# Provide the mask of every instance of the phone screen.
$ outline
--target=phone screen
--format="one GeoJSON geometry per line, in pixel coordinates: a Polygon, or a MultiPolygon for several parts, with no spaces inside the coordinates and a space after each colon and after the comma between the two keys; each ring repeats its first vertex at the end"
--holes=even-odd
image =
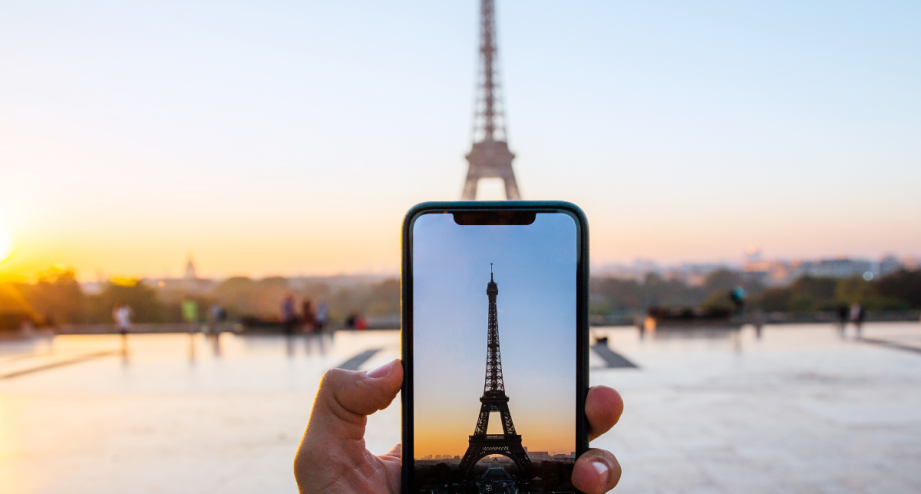
{"type": "Polygon", "coordinates": [[[412,261],[413,491],[419,493],[464,493],[575,492],[570,481],[577,448],[577,278],[580,236],[576,219],[564,212],[534,213],[513,218],[510,224],[484,224],[461,213],[423,213],[412,225],[412,261]]]}

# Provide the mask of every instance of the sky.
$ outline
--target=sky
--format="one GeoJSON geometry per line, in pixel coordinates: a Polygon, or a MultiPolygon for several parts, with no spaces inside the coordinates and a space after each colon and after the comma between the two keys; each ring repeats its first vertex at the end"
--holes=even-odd
{"type": "MultiPolygon", "coordinates": [[[[531,226],[459,226],[450,214],[426,214],[416,220],[413,229],[413,368],[415,456],[442,455],[463,456],[478,419],[484,387],[487,349],[488,298],[486,292],[492,262],[494,267],[494,279],[498,286],[497,311],[503,377],[512,420],[527,450],[569,454],[575,450],[577,232],[574,220],[566,214],[539,214],[531,226]]],[[[499,419],[491,417],[489,433],[501,431],[499,419]]]]}
{"type": "MultiPolygon", "coordinates": [[[[404,212],[416,202],[459,199],[470,145],[476,68],[478,2],[373,1],[157,2],[10,0],[0,3],[0,223],[15,246],[0,275],[29,277],[53,264],[73,265],[80,277],[180,275],[187,257],[193,255],[203,277],[399,272],[399,230],[404,212]]],[[[510,147],[522,198],[568,200],[581,206],[589,217],[593,265],[647,259],[663,262],[739,260],[747,246],[759,246],[767,257],[804,258],[838,256],[921,255],[921,82],[921,3],[908,1],[649,2],[497,0],[498,43],[510,147]]],[[[499,185],[486,183],[482,198],[500,198],[499,185]]]]}

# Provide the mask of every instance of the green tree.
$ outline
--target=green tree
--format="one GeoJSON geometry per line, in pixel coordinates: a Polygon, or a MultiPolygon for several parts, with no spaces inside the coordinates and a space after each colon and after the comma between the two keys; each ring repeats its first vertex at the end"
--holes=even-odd
{"type": "Polygon", "coordinates": [[[163,304],[159,300],[155,291],[150,287],[133,279],[115,279],[107,283],[103,290],[99,295],[90,298],[90,320],[97,323],[112,323],[112,312],[116,304],[120,303],[128,305],[132,310],[132,320],[139,323],[164,322],[166,318],[163,304]]]}
{"type": "Polygon", "coordinates": [[[921,269],[910,270],[908,269],[901,269],[891,274],[886,276],[874,282],[876,293],[885,298],[903,301],[908,308],[917,309],[921,309],[921,269]]]}
{"type": "Polygon", "coordinates": [[[35,311],[42,316],[46,323],[50,324],[71,323],[80,323],[86,321],[86,299],[76,279],[74,271],[67,268],[53,267],[39,275],[38,282],[28,290],[27,299],[35,311]]]}
{"type": "Polygon", "coordinates": [[[770,312],[785,312],[790,310],[792,292],[787,287],[782,288],[771,288],[764,291],[753,300],[752,305],[765,311],[770,312]]]}
{"type": "Polygon", "coordinates": [[[792,283],[789,288],[791,293],[791,305],[790,309],[796,312],[804,312],[820,310],[834,310],[837,304],[835,297],[838,281],[837,279],[828,277],[821,277],[803,276],[792,283]]]}
{"type": "Polygon", "coordinates": [[[732,311],[734,308],[729,296],[729,290],[725,291],[714,291],[707,299],[703,301],[701,305],[705,310],[718,312],[723,311],[732,311]]]}
{"type": "Polygon", "coordinates": [[[368,303],[363,313],[373,316],[378,316],[395,315],[400,313],[401,287],[399,279],[390,279],[382,282],[372,287],[368,303]]]}
{"type": "Polygon", "coordinates": [[[870,298],[874,296],[874,287],[861,276],[853,276],[838,281],[835,291],[835,298],[839,303],[850,304],[857,303],[865,305],[870,298]]]}
{"type": "Polygon", "coordinates": [[[817,310],[819,305],[813,297],[808,294],[802,293],[793,293],[791,297],[788,310],[794,312],[804,313],[805,312],[813,312],[817,310]]]}
{"type": "Polygon", "coordinates": [[[217,285],[211,294],[225,309],[230,317],[237,317],[254,314],[255,312],[252,306],[251,301],[257,288],[257,283],[253,280],[247,277],[232,277],[223,281],[217,285]]]}

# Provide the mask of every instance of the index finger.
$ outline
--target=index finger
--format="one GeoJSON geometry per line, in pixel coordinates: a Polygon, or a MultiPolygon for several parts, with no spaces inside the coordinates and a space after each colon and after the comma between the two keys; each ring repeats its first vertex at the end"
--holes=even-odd
{"type": "Polygon", "coordinates": [[[604,386],[596,386],[590,388],[586,398],[585,409],[585,413],[589,423],[589,436],[592,441],[609,430],[617,423],[623,412],[624,406],[623,400],[619,394],[614,389],[604,386]]]}

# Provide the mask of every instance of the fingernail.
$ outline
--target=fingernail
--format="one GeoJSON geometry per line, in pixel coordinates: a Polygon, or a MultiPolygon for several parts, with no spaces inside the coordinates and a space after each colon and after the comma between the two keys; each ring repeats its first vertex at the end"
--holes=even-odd
{"type": "Polygon", "coordinates": [[[392,372],[393,362],[390,362],[372,371],[368,372],[367,376],[374,378],[382,378],[387,376],[392,372]]]}
{"type": "Polygon", "coordinates": [[[610,469],[604,462],[598,461],[593,461],[592,465],[598,473],[601,480],[601,486],[606,486],[608,478],[610,469]]]}

